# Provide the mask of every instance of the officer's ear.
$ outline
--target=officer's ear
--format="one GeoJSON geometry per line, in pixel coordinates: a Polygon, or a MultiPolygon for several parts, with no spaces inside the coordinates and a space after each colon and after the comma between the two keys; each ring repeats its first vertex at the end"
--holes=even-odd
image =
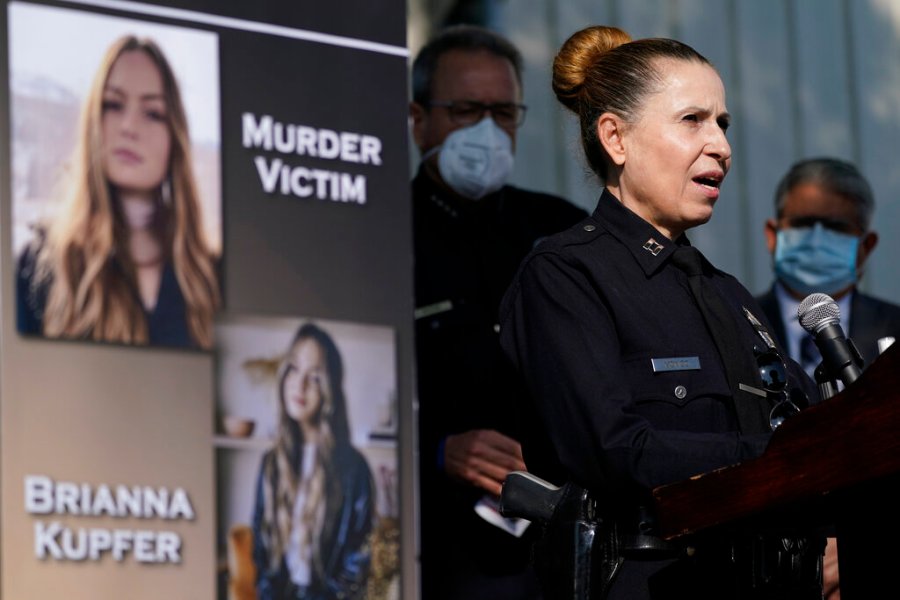
{"type": "Polygon", "coordinates": [[[596,129],[599,142],[615,165],[621,166],[625,163],[626,155],[626,148],[624,140],[624,136],[626,124],[619,116],[609,112],[605,112],[598,119],[596,129]]]}

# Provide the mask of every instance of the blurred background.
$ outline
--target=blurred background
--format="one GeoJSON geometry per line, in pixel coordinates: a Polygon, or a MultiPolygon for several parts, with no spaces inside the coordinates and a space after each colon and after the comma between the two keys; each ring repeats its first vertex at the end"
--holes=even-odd
{"type": "MultiPolygon", "coordinates": [[[[527,119],[518,136],[514,185],[561,195],[592,211],[601,186],[582,160],[576,119],[557,103],[550,88],[550,69],[555,52],[570,34],[590,24],[620,26],[634,38],[669,37],[688,43],[713,62],[724,80],[732,123],[728,136],[735,156],[711,223],[689,233],[690,239],[720,268],[738,277],[754,294],[766,290],[771,282],[771,266],[763,235],[763,223],[774,214],[773,192],[778,180],[796,159],[827,155],[855,162],[872,185],[877,199],[873,225],[881,241],[868,262],[861,290],[900,303],[900,280],[894,261],[900,254],[900,170],[896,167],[900,122],[900,0],[408,0],[408,36],[410,63],[429,36],[443,26],[460,22],[480,24],[503,33],[518,46],[525,59],[523,79],[527,119]]],[[[412,143],[411,170],[420,160],[412,143]]]]}

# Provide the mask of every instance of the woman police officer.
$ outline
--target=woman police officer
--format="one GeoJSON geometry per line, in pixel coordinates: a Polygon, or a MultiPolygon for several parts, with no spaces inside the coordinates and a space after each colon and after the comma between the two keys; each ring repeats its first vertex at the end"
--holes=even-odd
{"type": "MultiPolygon", "coordinates": [[[[522,444],[530,472],[558,484],[570,481],[591,491],[604,518],[616,524],[620,535],[639,530],[637,514],[645,514],[652,488],[761,455],[786,406],[794,410],[817,392],[795,363],[785,364],[753,297],[736,279],[714,268],[689,242],[684,232],[709,220],[731,162],[731,149],[725,134],[729,121],[723,84],[709,61],[684,43],[665,39],[631,40],[624,31],[599,25],[577,32],[564,43],[554,62],[553,87],[560,102],[579,116],[584,150],[590,166],[606,185],[593,214],[578,225],[541,243],[523,262],[501,308],[501,344],[521,376],[531,402],[524,409],[531,434],[522,444]]],[[[782,540],[750,535],[698,540],[694,552],[671,558],[627,556],[607,589],[610,598],[821,598],[821,538],[798,537],[782,540]]]]}

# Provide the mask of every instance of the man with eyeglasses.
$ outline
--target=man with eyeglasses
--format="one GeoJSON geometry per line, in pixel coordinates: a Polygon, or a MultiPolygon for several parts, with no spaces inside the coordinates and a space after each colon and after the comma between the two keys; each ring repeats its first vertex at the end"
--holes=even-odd
{"type": "MultiPolygon", "coordinates": [[[[827,293],[839,304],[843,329],[854,342],[867,363],[871,363],[892,339],[900,335],[900,307],[859,292],[857,285],[867,259],[877,244],[877,234],[870,229],[875,199],[870,186],[854,164],[833,158],[812,158],[795,163],[780,181],[775,193],[776,218],[768,220],[765,225],[767,246],[772,255],[776,280],[772,288],[758,299],[775,333],[789,353],[811,376],[821,357],[812,338],[799,323],[797,313],[799,302],[811,293],[827,293]]],[[[825,560],[825,590],[827,599],[839,598],[836,548],[833,540],[829,540],[825,560]]]]}
{"type": "Polygon", "coordinates": [[[422,597],[427,600],[450,598],[528,599],[540,597],[529,567],[529,531],[517,538],[514,524],[501,519],[495,503],[507,473],[525,469],[512,408],[517,386],[499,349],[497,314],[500,300],[525,255],[543,238],[584,219],[587,213],[558,197],[528,191],[506,184],[512,170],[517,128],[524,123],[526,108],[522,103],[520,52],[506,39],[481,27],[459,26],[446,29],[420,51],[413,66],[412,134],[423,159],[412,183],[415,250],[416,337],[419,422],[421,569],[422,597]]]}
{"type": "Polygon", "coordinates": [[[857,286],[866,262],[878,242],[877,233],[870,229],[875,200],[870,185],[852,163],[832,158],[815,158],[801,161],[793,165],[780,182],[775,193],[776,218],[770,219],[765,224],[767,247],[772,255],[776,281],[770,290],[758,298],[777,335],[785,344],[787,351],[810,373],[822,358],[815,355],[805,356],[816,347],[806,341],[809,336],[798,323],[797,308],[801,300],[811,293],[826,293],[838,302],[844,330],[857,346],[868,364],[880,354],[879,341],[900,335],[900,307],[859,292],[857,286]]]}

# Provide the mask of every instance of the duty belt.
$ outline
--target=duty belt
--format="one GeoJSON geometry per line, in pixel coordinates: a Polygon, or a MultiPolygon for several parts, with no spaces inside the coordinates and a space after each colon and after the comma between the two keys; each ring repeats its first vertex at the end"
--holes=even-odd
{"type": "MultiPolygon", "coordinates": [[[[516,471],[507,476],[501,495],[500,510],[503,516],[528,519],[541,528],[542,533],[534,544],[534,567],[541,584],[544,597],[565,600],[603,600],[625,560],[651,560],[680,559],[668,573],[694,569],[699,572],[711,572],[710,586],[726,585],[728,589],[744,589],[735,598],[821,598],[821,569],[825,538],[811,537],[780,538],[775,536],[740,535],[711,541],[699,539],[684,544],[665,541],[655,535],[654,518],[649,510],[638,508],[635,517],[625,521],[603,515],[588,491],[571,482],[559,487],[526,472],[516,471]]],[[[668,577],[662,571],[656,583],[664,585],[668,577]]],[[[706,597],[695,593],[694,598],[706,597]]]]}

